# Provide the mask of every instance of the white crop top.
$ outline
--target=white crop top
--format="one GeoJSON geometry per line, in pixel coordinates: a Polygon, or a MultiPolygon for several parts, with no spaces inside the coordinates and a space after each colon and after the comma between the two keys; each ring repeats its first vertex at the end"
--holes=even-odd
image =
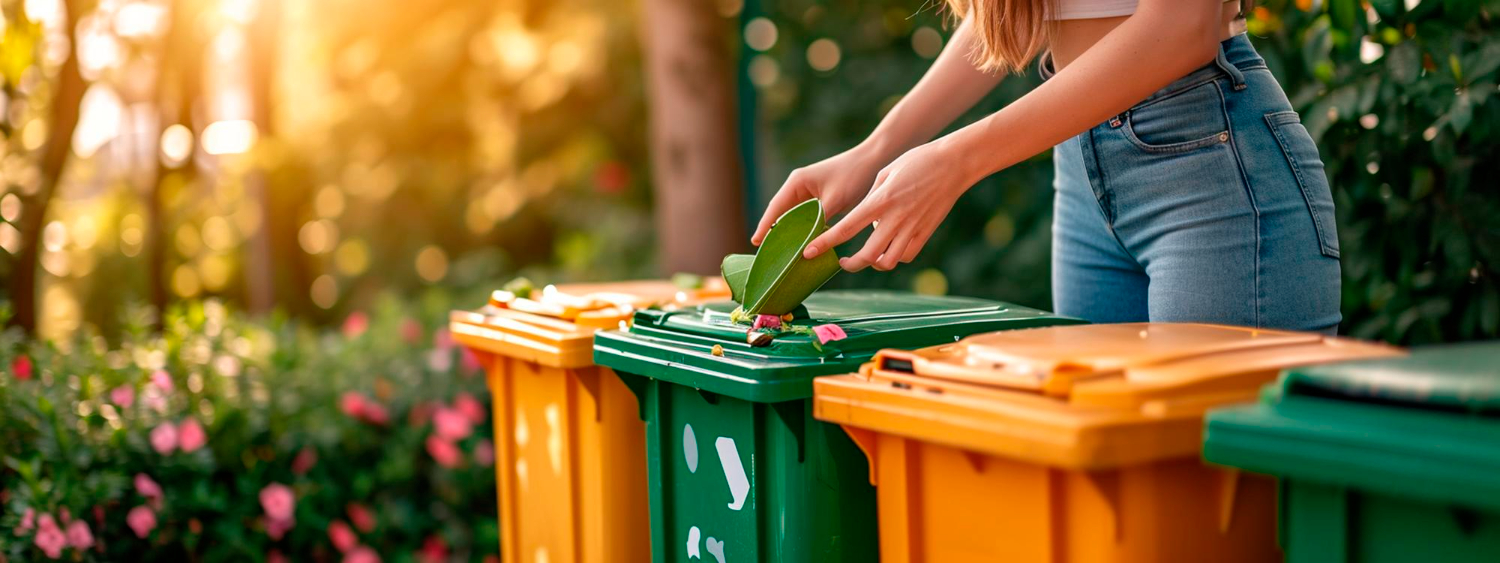
{"type": "MultiPolygon", "coordinates": [[[[1069,20],[1103,18],[1124,16],[1133,14],[1137,6],[1137,0],[1056,0],[1056,15],[1047,19],[1056,20],[1069,20]]],[[[1235,0],[1224,0],[1227,2],[1235,0]]]]}

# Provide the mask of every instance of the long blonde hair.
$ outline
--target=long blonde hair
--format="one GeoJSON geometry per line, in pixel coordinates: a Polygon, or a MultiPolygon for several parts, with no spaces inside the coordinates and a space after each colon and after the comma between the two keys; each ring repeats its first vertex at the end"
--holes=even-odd
{"type": "Polygon", "coordinates": [[[1052,0],[946,0],[954,19],[969,19],[979,42],[977,48],[970,55],[979,68],[986,71],[1021,72],[1029,62],[1044,51],[1047,47],[1049,24],[1046,18],[1052,0]]]}

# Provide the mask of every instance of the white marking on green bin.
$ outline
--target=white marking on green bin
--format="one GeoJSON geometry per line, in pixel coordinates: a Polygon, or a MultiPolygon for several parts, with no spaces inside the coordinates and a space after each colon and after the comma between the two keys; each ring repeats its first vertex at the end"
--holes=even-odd
{"type": "Polygon", "coordinates": [[[690,559],[701,559],[700,546],[700,529],[696,526],[692,526],[689,531],[687,543],[687,557],[690,559]]]}
{"type": "Polygon", "coordinates": [[[735,441],[731,438],[725,437],[719,437],[716,441],[716,447],[728,484],[733,501],[727,505],[732,510],[741,511],[747,498],[750,487],[743,464],[740,458],[735,441]]]}
{"type": "Polygon", "coordinates": [[[694,431],[690,424],[685,424],[683,434],[683,444],[685,460],[690,473],[695,473],[698,465],[698,450],[694,431]]]}

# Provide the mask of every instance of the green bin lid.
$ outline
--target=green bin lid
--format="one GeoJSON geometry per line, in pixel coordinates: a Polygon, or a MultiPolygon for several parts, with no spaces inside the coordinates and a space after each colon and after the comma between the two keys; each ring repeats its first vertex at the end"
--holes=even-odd
{"type": "Polygon", "coordinates": [[[1347,362],[1292,369],[1264,389],[1261,403],[1212,411],[1207,418],[1203,452],[1208,461],[1252,471],[1440,503],[1500,510],[1500,342],[1427,347],[1401,358],[1347,362]]]}
{"type": "Polygon", "coordinates": [[[1487,342],[1442,346],[1418,350],[1404,358],[1360,361],[1314,366],[1288,370],[1280,382],[1283,393],[1299,395],[1316,395],[1397,406],[1467,412],[1500,412],[1500,343],[1487,342]]]}
{"type": "Polygon", "coordinates": [[[848,337],[816,347],[812,335],[782,332],[768,346],[752,347],[746,341],[747,326],[731,322],[730,313],[738,306],[732,302],[712,303],[674,311],[651,309],[638,311],[630,329],[596,332],[594,353],[595,363],[626,373],[658,379],[755,402],[777,402],[810,398],[814,376],[851,373],[882,348],[911,349],[953,342],[964,336],[992,331],[1064,324],[1081,324],[1085,321],[1008,303],[968,297],[919,295],[907,292],[863,290],[830,290],[813,293],[804,303],[808,317],[791,321],[791,325],[812,326],[836,323],[848,337]],[[722,348],[723,356],[712,355],[715,344],[722,348]]]}

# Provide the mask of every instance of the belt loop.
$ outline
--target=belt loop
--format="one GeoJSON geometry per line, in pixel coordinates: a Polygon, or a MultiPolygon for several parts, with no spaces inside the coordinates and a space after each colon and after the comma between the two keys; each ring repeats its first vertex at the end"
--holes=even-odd
{"type": "Polygon", "coordinates": [[[1228,75],[1231,80],[1233,90],[1238,91],[1246,89],[1246,84],[1243,75],[1239,69],[1228,61],[1226,55],[1226,51],[1223,45],[1221,44],[1215,59],[1215,64],[1228,75]]]}

